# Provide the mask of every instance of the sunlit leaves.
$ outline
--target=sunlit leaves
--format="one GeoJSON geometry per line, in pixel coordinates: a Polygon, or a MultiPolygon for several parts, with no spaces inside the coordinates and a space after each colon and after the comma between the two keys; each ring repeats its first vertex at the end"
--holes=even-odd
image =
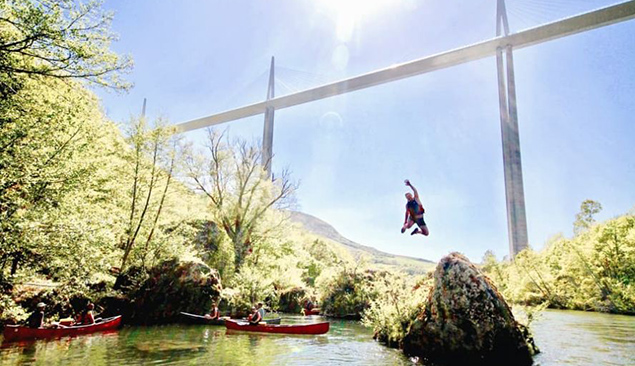
{"type": "Polygon", "coordinates": [[[558,235],[550,240],[539,253],[529,249],[520,253],[513,263],[500,263],[489,260],[485,262],[483,267],[497,284],[506,298],[516,303],[534,305],[546,302],[551,306],[559,308],[627,313],[635,312],[635,216],[629,214],[597,224],[593,223],[592,216],[602,206],[592,201],[585,201],[582,205],[581,213],[576,216],[576,222],[580,222],[579,228],[583,228],[578,235],[570,239],[558,235]]]}
{"type": "Polygon", "coordinates": [[[0,72],[16,75],[37,75],[65,79],[82,79],[98,85],[120,89],[127,89],[131,85],[121,79],[120,75],[131,68],[132,62],[130,58],[117,55],[109,49],[111,43],[117,39],[116,35],[109,30],[112,19],[112,13],[102,11],[102,1],[96,0],[81,2],[70,0],[5,0],[0,3],[0,72]]]}
{"type": "MultiPolygon", "coordinates": [[[[272,182],[261,165],[262,152],[259,145],[240,139],[233,139],[209,128],[206,149],[203,153],[190,152],[187,159],[188,175],[194,188],[209,198],[211,213],[215,224],[225,232],[234,246],[236,271],[240,268],[244,260],[254,249],[253,244],[256,239],[253,235],[257,233],[263,217],[276,208],[284,208],[287,203],[292,202],[296,186],[290,179],[289,173],[285,171],[272,182]]],[[[261,235],[268,230],[260,230],[261,235]]]]}

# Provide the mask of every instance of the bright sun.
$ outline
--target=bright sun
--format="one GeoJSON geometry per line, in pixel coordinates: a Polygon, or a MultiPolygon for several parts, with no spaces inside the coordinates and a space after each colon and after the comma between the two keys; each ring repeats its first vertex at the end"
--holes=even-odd
{"type": "Polygon", "coordinates": [[[319,0],[325,11],[334,16],[337,24],[337,36],[340,41],[348,41],[352,37],[354,29],[360,20],[372,16],[388,6],[390,3],[394,3],[397,0],[319,0]]]}

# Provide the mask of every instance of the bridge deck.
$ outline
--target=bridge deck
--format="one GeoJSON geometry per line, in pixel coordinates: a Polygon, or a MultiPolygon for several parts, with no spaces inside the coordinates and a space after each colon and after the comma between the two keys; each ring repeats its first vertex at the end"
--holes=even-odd
{"type": "Polygon", "coordinates": [[[397,80],[418,75],[495,55],[497,48],[510,45],[515,49],[521,48],[635,18],[635,0],[632,0],[549,23],[506,36],[498,37],[478,43],[372,72],[336,82],[284,96],[279,97],[201,118],[178,124],[177,127],[181,132],[185,132],[231,121],[264,113],[268,105],[277,110],[346,93],[397,80]]]}

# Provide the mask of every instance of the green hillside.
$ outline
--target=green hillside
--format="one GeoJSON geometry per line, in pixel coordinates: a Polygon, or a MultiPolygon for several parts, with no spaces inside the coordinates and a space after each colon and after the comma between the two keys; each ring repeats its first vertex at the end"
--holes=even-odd
{"type": "Polygon", "coordinates": [[[410,274],[422,274],[431,270],[435,267],[435,263],[429,260],[411,257],[392,254],[380,251],[374,248],[354,242],[344,237],[332,226],[328,223],[314,216],[300,212],[290,211],[291,220],[302,225],[309,232],[327,239],[347,250],[354,258],[365,258],[367,261],[378,269],[387,269],[404,271],[410,274]]]}

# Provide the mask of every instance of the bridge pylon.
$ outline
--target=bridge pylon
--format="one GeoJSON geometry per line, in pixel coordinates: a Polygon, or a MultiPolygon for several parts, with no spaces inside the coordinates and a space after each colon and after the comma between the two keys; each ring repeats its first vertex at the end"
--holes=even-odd
{"type": "Polygon", "coordinates": [[[271,171],[273,152],[273,142],[274,120],[274,114],[275,110],[273,106],[269,105],[268,102],[275,97],[275,59],[272,55],[269,77],[269,80],[266,98],[267,106],[265,110],[263,134],[261,165],[266,169],[267,177],[271,178],[271,171]]]}
{"type": "MultiPolygon", "coordinates": [[[[496,57],[498,81],[500,116],[505,187],[510,256],[512,260],[519,252],[528,247],[528,239],[523,180],[519,134],[513,59],[513,50],[511,45],[504,45],[497,48],[496,57]]],[[[497,0],[496,33],[497,37],[509,35],[509,24],[504,0],[497,0]]]]}

